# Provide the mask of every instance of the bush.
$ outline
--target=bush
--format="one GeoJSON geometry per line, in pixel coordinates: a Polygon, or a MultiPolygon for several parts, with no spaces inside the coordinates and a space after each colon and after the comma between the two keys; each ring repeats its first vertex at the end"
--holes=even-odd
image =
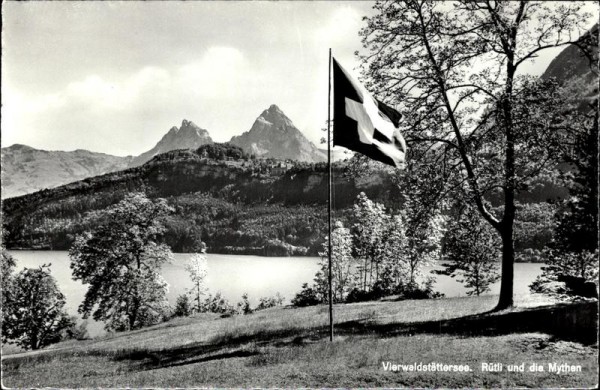
{"type": "Polygon", "coordinates": [[[236,314],[236,309],[230,304],[228,300],[222,297],[220,292],[217,292],[214,297],[210,294],[205,300],[201,308],[201,312],[207,312],[221,314],[236,314]]]}
{"type": "Polygon", "coordinates": [[[302,307],[311,306],[319,304],[323,302],[317,290],[313,288],[308,286],[308,283],[304,283],[302,286],[302,290],[293,298],[291,302],[293,306],[298,307],[302,307]]]}
{"type": "Polygon", "coordinates": [[[529,287],[534,293],[542,293],[553,296],[556,298],[566,300],[573,300],[591,298],[597,298],[598,260],[598,251],[592,252],[583,251],[579,253],[554,250],[550,249],[546,251],[549,255],[545,266],[541,268],[542,272],[529,287]]]}
{"type": "Polygon", "coordinates": [[[87,328],[88,323],[86,319],[77,325],[78,318],[75,316],[71,316],[70,319],[72,323],[69,327],[63,330],[62,339],[66,339],[83,340],[89,339],[89,334],[87,328]]]}
{"type": "Polygon", "coordinates": [[[255,309],[255,311],[263,310],[269,308],[283,305],[285,299],[283,296],[282,297],[278,291],[274,297],[261,297],[259,300],[259,304],[255,309]]]}
{"type": "Polygon", "coordinates": [[[189,298],[187,294],[182,294],[177,297],[176,304],[174,309],[173,316],[180,317],[190,316],[192,308],[191,307],[189,298]]]}
{"type": "Polygon", "coordinates": [[[248,295],[249,294],[245,293],[242,296],[242,301],[238,302],[237,305],[237,313],[245,315],[250,314],[254,311],[253,310],[250,305],[250,303],[248,299],[248,295]]]}
{"type": "Polygon", "coordinates": [[[379,299],[376,297],[371,293],[373,292],[362,290],[363,289],[353,288],[349,293],[346,299],[347,304],[348,303],[361,302],[373,300],[379,299]]]}
{"type": "Polygon", "coordinates": [[[445,294],[437,292],[433,290],[433,284],[435,280],[433,278],[429,278],[420,286],[416,283],[410,283],[406,285],[402,285],[398,287],[399,298],[400,300],[423,299],[430,299],[441,298],[445,294]]]}
{"type": "Polygon", "coordinates": [[[431,299],[443,297],[444,294],[434,291],[433,288],[434,278],[429,278],[421,285],[414,283],[400,284],[392,288],[384,283],[379,281],[375,283],[371,292],[356,288],[351,291],[348,295],[346,302],[349,303],[370,301],[377,300],[390,295],[399,295],[398,300],[423,299],[431,299]]]}

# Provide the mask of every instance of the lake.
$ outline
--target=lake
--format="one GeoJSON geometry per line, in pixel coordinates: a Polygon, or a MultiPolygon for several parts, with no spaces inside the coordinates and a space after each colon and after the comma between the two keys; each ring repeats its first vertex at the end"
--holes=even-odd
{"type": "MultiPolygon", "coordinates": [[[[300,289],[303,283],[311,282],[318,269],[318,257],[268,257],[236,255],[207,254],[207,277],[206,284],[211,294],[218,291],[234,305],[241,300],[242,294],[247,293],[252,305],[256,305],[261,297],[272,296],[279,292],[289,302],[300,289]]],[[[72,281],[68,251],[10,251],[17,261],[17,272],[24,267],[32,268],[51,262],[51,273],[57,280],[60,288],[66,298],[66,308],[69,313],[77,315],[77,308],[84,298],[86,287],[78,281],[72,281]]],[[[174,254],[174,261],[163,267],[162,275],[169,284],[168,300],[173,306],[177,297],[193,286],[184,267],[191,254],[174,254]]],[[[515,263],[515,296],[530,295],[528,286],[541,272],[541,263],[515,263]]],[[[443,275],[436,275],[437,281],[434,286],[435,290],[443,293],[448,297],[466,296],[466,289],[454,279],[443,275]]],[[[94,336],[102,333],[102,325],[90,320],[88,326],[89,333],[94,336]]],[[[500,282],[492,285],[492,291],[488,294],[499,294],[500,282]]],[[[427,275],[432,268],[440,267],[425,267],[424,271],[427,275]]]]}

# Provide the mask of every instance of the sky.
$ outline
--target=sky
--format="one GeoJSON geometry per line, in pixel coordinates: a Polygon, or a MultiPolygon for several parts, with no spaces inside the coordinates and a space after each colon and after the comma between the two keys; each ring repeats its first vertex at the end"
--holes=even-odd
{"type": "MultiPolygon", "coordinates": [[[[365,1],[336,1],[158,2],[42,2],[3,2],[2,69],[2,147],[19,143],[46,150],[66,150],[85,149],[117,155],[137,155],[153,147],[166,132],[186,119],[209,131],[214,141],[223,142],[250,129],[255,119],[272,104],[276,104],[312,142],[318,145],[327,116],[328,49],[332,47],[334,55],[347,70],[358,76],[358,62],[353,53],[362,48],[358,32],[364,25],[363,16],[372,14],[372,3],[365,1]]],[[[560,49],[546,52],[526,69],[533,74],[541,74],[560,49]]]]}
{"type": "Polygon", "coordinates": [[[255,119],[272,104],[276,104],[312,142],[319,143],[327,115],[328,48],[333,47],[335,57],[351,70],[358,65],[353,53],[361,47],[358,31],[362,25],[362,16],[371,12],[371,2],[215,2],[8,2],[3,4],[2,113],[2,147],[20,143],[47,150],[65,150],[84,149],[118,155],[137,155],[151,148],[173,126],[179,126],[186,119],[209,131],[214,141],[223,142],[250,129],[255,119]]]}

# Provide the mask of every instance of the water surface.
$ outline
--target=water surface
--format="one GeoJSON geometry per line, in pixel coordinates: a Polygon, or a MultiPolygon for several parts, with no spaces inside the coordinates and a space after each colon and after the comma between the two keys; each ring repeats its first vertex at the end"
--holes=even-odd
{"type": "MultiPolygon", "coordinates": [[[[319,259],[315,257],[267,257],[240,255],[207,254],[207,274],[206,285],[211,293],[219,292],[234,305],[241,300],[242,294],[247,293],[252,305],[256,305],[261,297],[273,296],[279,292],[289,302],[300,289],[303,283],[311,282],[319,268],[318,263],[319,259]]],[[[67,301],[66,308],[70,314],[76,315],[78,306],[83,300],[87,287],[78,281],[72,280],[68,251],[10,251],[17,261],[17,272],[24,267],[32,268],[51,262],[51,273],[57,279],[59,287],[65,296],[67,301]]],[[[162,275],[169,284],[168,300],[173,306],[178,295],[185,293],[193,285],[184,267],[191,254],[175,254],[173,262],[163,265],[162,275]]],[[[528,286],[541,271],[541,263],[515,263],[515,296],[524,296],[530,294],[528,286]]],[[[437,280],[434,286],[435,290],[443,293],[448,297],[466,296],[466,289],[456,279],[441,275],[436,275],[437,280]]],[[[102,325],[90,320],[87,325],[91,336],[102,334],[102,325]]],[[[493,284],[490,294],[499,294],[500,282],[493,284]]],[[[429,274],[430,269],[439,268],[439,266],[424,267],[424,273],[429,274]]]]}

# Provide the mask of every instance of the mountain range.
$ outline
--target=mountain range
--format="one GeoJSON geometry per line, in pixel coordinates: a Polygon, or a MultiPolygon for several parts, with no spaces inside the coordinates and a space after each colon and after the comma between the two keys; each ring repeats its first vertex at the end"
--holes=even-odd
{"type": "MultiPolygon", "coordinates": [[[[284,168],[276,162],[254,157],[269,157],[275,152],[277,158],[299,157],[317,159],[324,158],[324,153],[304,142],[303,136],[277,106],[271,106],[259,116],[248,132],[233,138],[230,144],[212,144],[208,132],[185,120],[179,129],[173,127],[155,147],[141,156],[121,158],[115,164],[123,163],[130,168],[89,178],[63,186],[5,200],[2,205],[3,223],[9,235],[4,238],[9,249],[67,249],[76,235],[88,229],[86,217],[90,212],[103,210],[133,191],[143,191],[151,198],[164,197],[176,212],[167,221],[165,241],[176,252],[194,252],[201,239],[213,253],[237,253],[261,255],[317,255],[322,249],[323,238],[326,233],[326,199],[328,180],[326,164],[297,163],[284,168]],[[155,155],[171,147],[183,146],[175,140],[181,137],[192,137],[186,142],[207,142],[196,150],[181,150],[155,155]],[[283,155],[280,149],[286,149],[297,154],[283,155]]],[[[401,196],[390,177],[381,172],[364,180],[343,174],[343,164],[333,164],[334,218],[346,222],[355,198],[359,192],[365,192],[372,199],[394,209],[401,207],[401,196]]],[[[570,55],[560,55],[552,62],[543,78],[562,76],[561,84],[578,83],[589,68],[579,63],[585,60],[569,47],[570,55]],[[558,69],[580,69],[564,76],[558,69]]],[[[567,188],[545,185],[520,194],[518,200],[522,203],[540,203],[565,197],[567,188]]],[[[24,171],[28,163],[15,162],[14,152],[30,163],[47,153],[62,153],[37,151],[19,144],[8,148],[13,154],[3,151],[3,159],[24,171]]],[[[522,248],[536,247],[547,232],[543,231],[522,244],[522,248]]],[[[597,97],[598,78],[594,75],[590,86],[597,97]]],[[[115,166],[97,165],[98,170],[119,169],[115,166]]],[[[80,161],[82,167],[94,164],[80,161]]],[[[101,155],[108,161],[114,156],[101,155]]],[[[589,91],[579,90],[585,97],[589,91]]]]}
{"type": "MultiPolygon", "coordinates": [[[[2,199],[13,197],[107,173],[143,165],[159,154],[178,149],[195,149],[202,145],[214,143],[208,131],[199,127],[192,122],[184,119],[180,127],[172,127],[153,148],[138,156],[122,157],[82,150],[76,150],[71,152],[38,150],[28,146],[18,144],[1,149],[2,163],[2,199]]],[[[327,157],[326,151],[319,149],[302,134],[285,114],[276,105],[272,105],[258,116],[249,130],[231,139],[230,143],[240,147],[246,152],[258,157],[311,162],[324,162],[327,157]]],[[[583,54],[582,50],[576,45],[569,45],[551,62],[542,76],[543,79],[554,78],[563,85],[572,85],[583,99],[582,107],[589,109],[589,100],[595,99],[598,91],[597,73],[591,70],[590,63],[597,63],[598,24],[582,37],[581,42],[596,55],[595,61],[590,62],[583,54]]],[[[334,150],[333,161],[347,157],[340,151],[334,150]]]]}
{"type": "MultiPolygon", "coordinates": [[[[2,163],[2,199],[23,195],[47,188],[51,188],[98,175],[143,165],[157,155],[177,149],[195,149],[202,145],[214,143],[208,131],[199,127],[191,121],[184,119],[180,127],[173,126],[153,148],[137,156],[129,156],[123,157],[83,150],[67,151],[49,151],[36,149],[25,145],[17,144],[1,149],[2,163]]],[[[234,136],[230,142],[256,157],[285,159],[308,162],[321,162],[326,160],[326,154],[320,150],[297,129],[289,118],[276,105],[272,105],[255,120],[250,130],[239,136],[234,136]]]]}

